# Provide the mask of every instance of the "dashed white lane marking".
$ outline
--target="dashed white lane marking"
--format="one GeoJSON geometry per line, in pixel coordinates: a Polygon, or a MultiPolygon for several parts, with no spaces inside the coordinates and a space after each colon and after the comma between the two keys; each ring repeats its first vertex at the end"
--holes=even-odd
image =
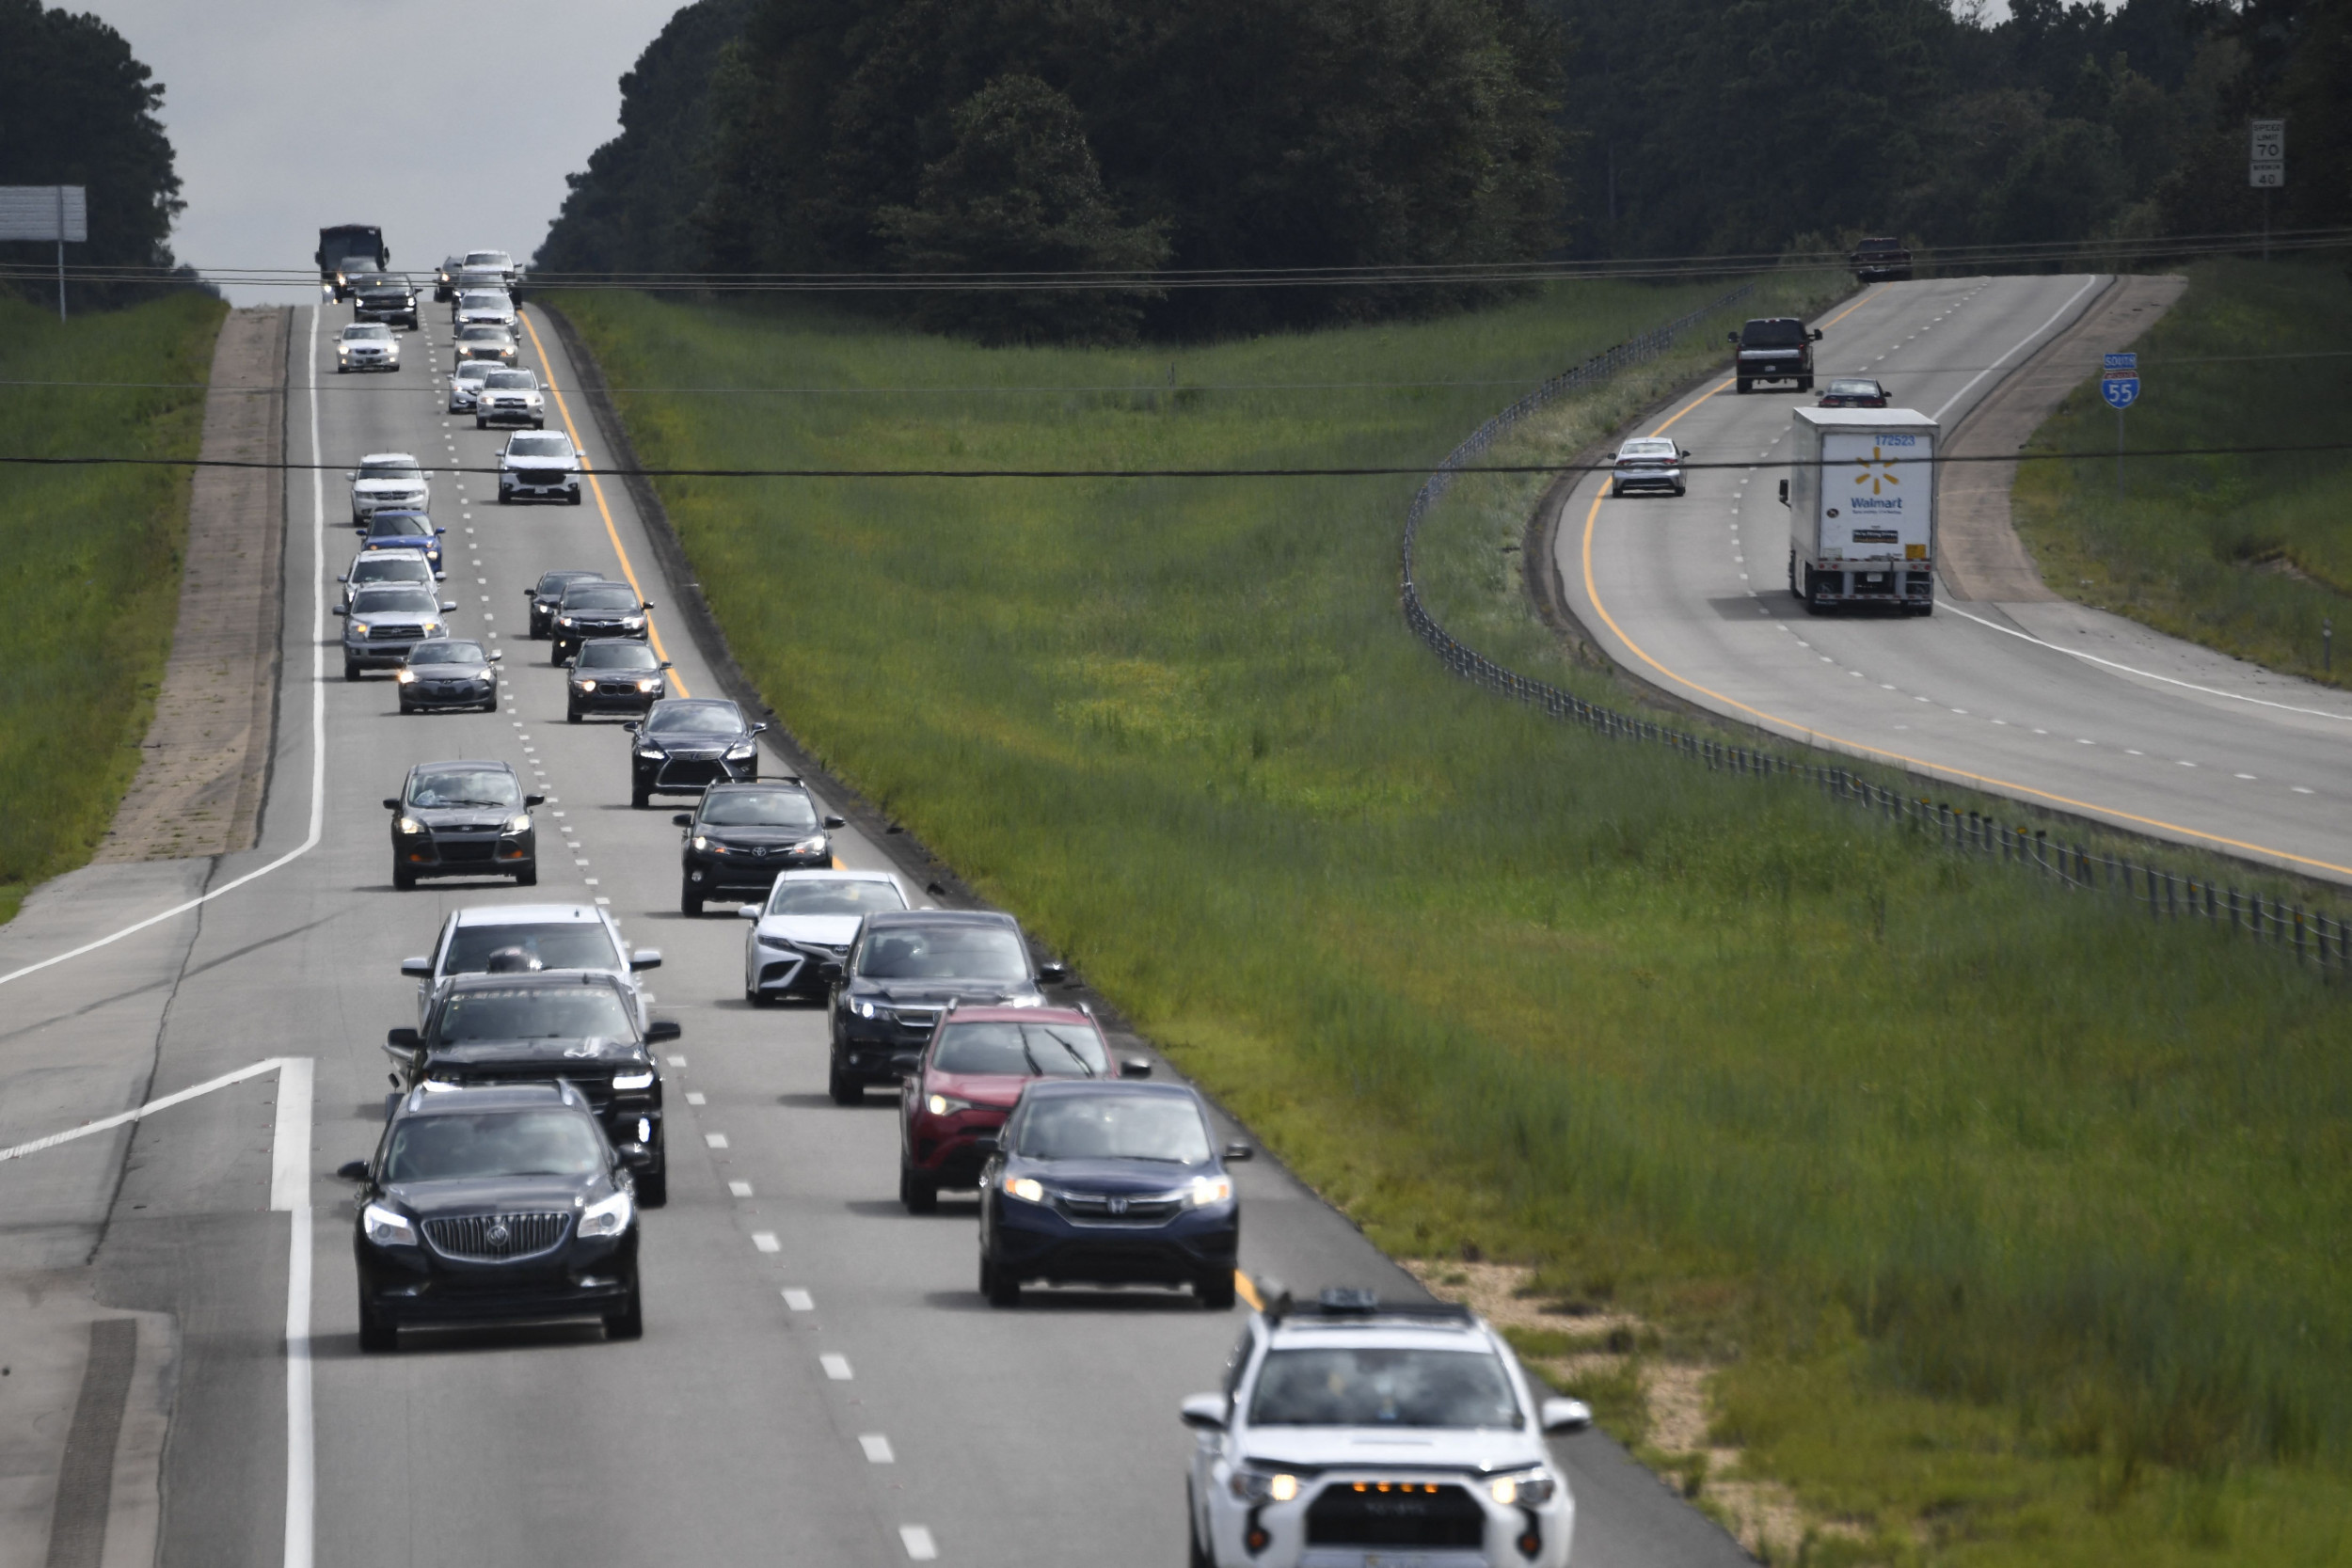
{"type": "Polygon", "coordinates": [[[690,1091],[685,1097],[687,1103],[691,1106],[701,1106],[707,1103],[707,1098],[703,1093],[690,1091]]]}
{"type": "Polygon", "coordinates": [[[738,1198],[748,1198],[754,1196],[754,1189],[750,1183],[742,1180],[730,1180],[727,1184],[731,1196],[738,1198]]]}
{"type": "Polygon", "coordinates": [[[752,1240],[755,1249],[764,1254],[772,1254],[780,1251],[780,1243],[776,1235],[770,1231],[758,1231],[753,1233],[752,1240]]]}
{"type": "Polygon", "coordinates": [[[707,1147],[715,1149],[723,1149],[729,1147],[727,1135],[722,1132],[708,1132],[704,1135],[707,1147]]]}
{"type": "Polygon", "coordinates": [[[938,1548],[931,1533],[927,1528],[919,1525],[901,1525],[898,1533],[909,1560],[916,1561],[935,1561],[939,1555],[938,1548]]]}
{"type": "Polygon", "coordinates": [[[835,1353],[829,1353],[819,1356],[820,1366],[828,1379],[835,1381],[852,1380],[853,1373],[850,1361],[845,1355],[835,1353]]]}
{"type": "Polygon", "coordinates": [[[895,1453],[886,1435],[880,1433],[860,1434],[858,1441],[867,1461],[872,1464],[886,1465],[895,1463],[895,1453]]]}
{"type": "Polygon", "coordinates": [[[813,1297],[808,1291],[802,1289],[784,1289],[781,1293],[787,1309],[794,1312],[804,1312],[814,1310],[813,1297]]]}
{"type": "Polygon", "coordinates": [[[2096,742],[2088,738],[2081,737],[2077,737],[2077,743],[2089,746],[2095,746],[2096,742]]]}
{"type": "Polygon", "coordinates": [[[2307,795],[2311,795],[2315,793],[2312,789],[2302,786],[2291,786],[2293,792],[2307,795]]]}
{"type": "Polygon", "coordinates": [[[2238,772],[2233,775],[2238,781],[2255,782],[2258,776],[2244,772],[2238,772]]]}
{"type": "Polygon", "coordinates": [[[2196,768],[2198,765],[2192,761],[2183,760],[2179,760],[2177,765],[2185,768],[2196,768]]]}

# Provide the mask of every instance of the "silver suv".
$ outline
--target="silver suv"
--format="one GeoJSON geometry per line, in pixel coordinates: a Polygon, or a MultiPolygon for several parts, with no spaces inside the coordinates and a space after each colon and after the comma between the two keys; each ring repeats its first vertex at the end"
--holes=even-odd
{"type": "Polygon", "coordinates": [[[564,432],[518,432],[510,436],[499,457],[498,499],[501,505],[521,499],[560,499],[576,506],[581,501],[580,464],[578,452],[564,432]]]}

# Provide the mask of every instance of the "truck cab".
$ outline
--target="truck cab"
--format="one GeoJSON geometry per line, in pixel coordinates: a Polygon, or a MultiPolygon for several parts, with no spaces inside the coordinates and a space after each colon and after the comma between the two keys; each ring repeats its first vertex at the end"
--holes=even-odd
{"type": "Polygon", "coordinates": [[[379,227],[363,225],[342,225],[322,228],[314,261],[320,271],[322,284],[338,301],[345,296],[345,287],[340,275],[358,270],[381,271],[389,266],[389,257],[379,227]],[[367,264],[363,269],[352,269],[347,263],[363,259],[367,264]]]}
{"type": "Polygon", "coordinates": [[[1748,394],[1760,382],[1792,382],[1798,391],[1811,391],[1814,382],[1813,344],[1824,336],[1820,328],[1809,329],[1798,318],[1757,318],[1749,320],[1742,328],[1726,336],[1735,346],[1735,371],[1738,393],[1748,394]]]}

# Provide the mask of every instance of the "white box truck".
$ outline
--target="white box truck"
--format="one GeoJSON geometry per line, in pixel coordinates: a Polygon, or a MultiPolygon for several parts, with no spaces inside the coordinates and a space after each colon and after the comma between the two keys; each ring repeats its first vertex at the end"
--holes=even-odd
{"type": "Polygon", "coordinates": [[[1905,408],[1805,407],[1794,410],[1794,455],[1780,498],[1790,510],[1789,589],[1813,612],[1841,605],[1882,605],[1920,616],[1932,613],[1936,539],[1934,455],[1940,426],[1928,416],[1905,408]]]}

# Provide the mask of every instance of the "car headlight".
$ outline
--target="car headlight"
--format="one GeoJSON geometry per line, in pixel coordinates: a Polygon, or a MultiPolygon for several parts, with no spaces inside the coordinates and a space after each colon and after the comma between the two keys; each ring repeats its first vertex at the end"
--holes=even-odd
{"type": "Polygon", "coordinates": [[[787,853],[805,856],[822,853],[828,847],[828,840],[820,834],[788,846],[787,853]]]}
{"type": "Polygon", "coordinates": [[[926,1103],[929,1112],[935,1116],[944,1116],[957,1113],[974,1108],[975,1102],[956,1097],[934,1093],[928,1097],[926,1103]]]}
{"type": "Polygon", "coordinates": [[[579,1237],[586,1239],[618,1235],[627,1228],[633,1215],[633,1204],[629,1195],[624,1191],[587,1207],[581,1213],[576,1232],[579,1237]]]}
{"type": "Polygon", "coordinates": [[[641,692],[651,692],[660,689],[661,684],[659,678],[641,678],[637,683],[637,689],[641,692]]]}
{"type": "Polygon", "coordinates": [[[507,823],[504,831],[509,833],[517,834],[531,831],[532,825],[532,819],[527,812],[514,816],[507,823]]]}
{"type": "Polygon", "coordinates": [[[1033,1179],[1007,1177],[1002,1180],[1001,1186],[1004,1193],[1022,1201],[1032,1203],[1042,1203],[1044,1199],[1044,1190],[1041,1182],[1033,1179]]]}
{"type": "Polygon", "coordinates": [[[430,621],[422,624],[421,630],[421,635],[427,638],[431,637],[441,629],[439,623],[430,621]]]}
{"type": "Polygon", "coordinates": [[[350,630],[355,633],[363,637],[369,634],[371,628],[370,624],[355,620],[347,623],[350,630]]]}
{"type": "Polygon", "coordinates": [[[413,835],[421,833],[425,831],[422,824],[412,816],[403,816],[397,823],[397,831],[404,835],[413,835]]]}
{"type": "Polygon", "coordinates": [[[1539,1506],[1549,1501],[1556,1492],[1557,1484],[1555,1478],[1542,1471],[1532,1471],[1514,1475],[1500,1476],[1492,1480],[1489,1486],[1490,1497],[1501,1506],[1539,1506]]]}
{"type": "Polygon", "coordinates": [[[645,623],[644,616],[629,616],[623,618],[622,623],[623,626],[628,629],[642,629],[645,623]]]}
{"type": "Polygon", "coordinates": [[[706,835],[696,834],[691,841],[692,847],[697,850],[703,850],[708,847],[708,841],[706,835]]]}
{"type": "Polygon", "coordinates": [[[575,683],[576,689],[584,693],[592,693],[597,689],[597,683],[593,678],[583,678],[575,683]]]}
{"type": "Polygon", "coordinates": [[[371,1243],[384,1246],[417,1244],[416,1231],[410,1221],[397,1212],[381,1204],[371,1202],[362,1211],[362,1232],[371,1243]]]}
{"type": "Polygon", "coordinates": [[[869,1020],[877,1018],[881,1010],[879,1005],[874,1002],[861,999],[850,1002],[850,1009],[859,1018],[869,1020]]]}
{"type": "Polygon", "coordinates": [[[395,672],[396,681],[401,684],[408,684],[414,681],[416,677],[413,672],[405,667],[395,672]]]}
{"type": "Polygon", "coordinates": [[[649,1088],[654,1081],[654,1073],[648,1069],[644,1071],[616,1073],[612,1080],[612,1087],[617,1091],[636,1091],[649,1088]]]}
{"type": "Polygon", "coordinates": [[[453,1075],[446,1073],[436,1073],[424,1079],[421,1084],[422,1088],[430,1092],[445,1092],[456,1090],[462,1086],[462,1080],[453,1075]]]}
{"type": "Polygon", "coordinates": [[[1289,1502],[1298,1496],[1300,1481],[1295,1475],[1285,1472],[1266,1472],[1237,1466],[1229,1480],[1229,1488],[1236,1498],[1248,1503],[1289,1502]]]}
{"type": "Polygon", "coordinates": [[[1229,1200],[1232,1196],[1232,1181],[1229,1176],[1210,1177],[1205,1176],[1193,1179],[1187,1193],[1188,1202],[1195,1207],[1201,1207],[1229,1200]]]}
{"type": "Polygon", "coordinates": [[[658,748],[644,747],[638,750],[635,754],[642,759],[658,761],[662,759],[665,753],[658,748]]]}
{"type": "Polygon", "coordinates": [[[571,626],[574,623],[573,618],[569,616],[561,616],[559,620],[558,624],[564,626],[571,626]]]}
{"type": "Polygon", "coordinates": [[[730,747],[726,753],[727,760],[746,760],[755,755],[756,748],[754,742],[746,740],[730,747]]]}

